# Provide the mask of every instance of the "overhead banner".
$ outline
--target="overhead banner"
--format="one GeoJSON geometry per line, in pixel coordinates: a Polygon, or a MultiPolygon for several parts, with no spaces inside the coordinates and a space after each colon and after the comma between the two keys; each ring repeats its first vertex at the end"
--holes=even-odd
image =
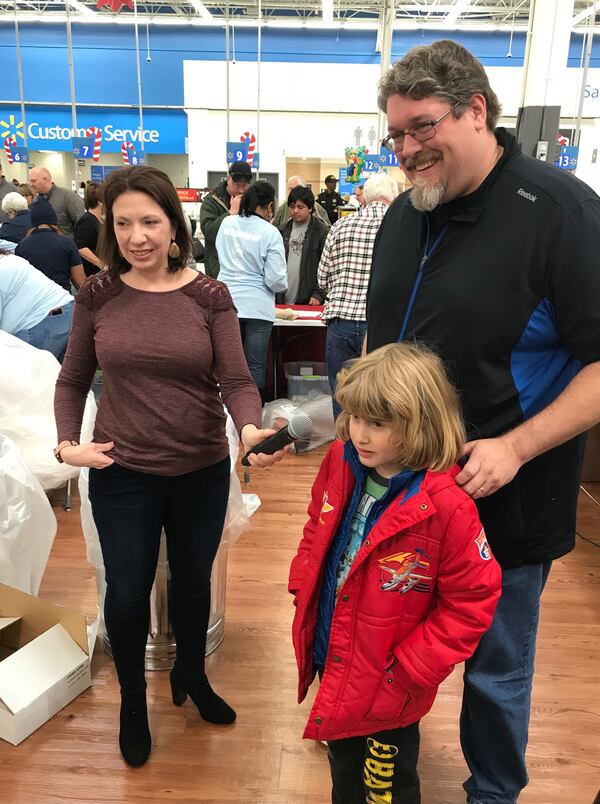
{"type": "MultiPolygon", "coordinates": [[[[121,153],[123,143],[132,143],[136,153],[141,152],[143,143],[144,150],[149,153],[174,154],[187,154],[187,115],[182,111],[154,111],[144,114],[144,127],[142,132],[139,126],[139,113],[135,111],[82,109],[77,115],[77,130],[73,131],[71,111],[43,108],[30,108],[26,112],[28,150],[73,151],[73,140],[90,138],[90,131],[95,131],[92,140],[97,143],[100,138],[102,153],[121,153]]],[[[3,140],[15,137],[22,143],[24,132],[20,109],[0,106],[0,136],[3,140]]]]}

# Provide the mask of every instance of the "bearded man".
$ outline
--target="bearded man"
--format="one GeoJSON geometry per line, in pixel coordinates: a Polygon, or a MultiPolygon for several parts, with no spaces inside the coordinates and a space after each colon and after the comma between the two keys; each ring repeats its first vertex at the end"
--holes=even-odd
{"type": "MultiPolygon", "coordinates": [[[[516,141],[505,129],[496,127],[501,108],[481,64],[461,45],[445,40],[413,49],[380,80],[378,104],[387,115],[389,135],[385,141],[395,153],[413,188],[394,202],[382,221],[374,250],[367,309],[367,351],[398,340],[422,341],[440,353],[457,385],[462,401],[468,436],[456,482],[475,500],[485,531],[477,543],[485,545],[485,534],[503,570],[503,593],[493,623],[465,668],[460,740],[471,775],[464,785],[468,804],[513,804],[528,781],[525,762],[540,598],[553,561],[573,549],[584,431],[600,420],[600,270],[596,253],[600,235],[600,199],[590,188],[564,170],[522,154],[516,141]]],[[[489,560],[489,551],[481,549],[481,560],[489,560]]]]}

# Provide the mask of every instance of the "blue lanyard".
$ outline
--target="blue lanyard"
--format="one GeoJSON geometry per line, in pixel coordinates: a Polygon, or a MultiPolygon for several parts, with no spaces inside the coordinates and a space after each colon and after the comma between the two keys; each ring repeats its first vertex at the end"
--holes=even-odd
{"type": "Polygon", "coordinates": [[[435,252],[442,240],[447,230],[448,225],[444,226],[430,247],[429,242],[430,237],[429,226],[429,219],[426,217],[427,225],[427,238],[424,253],[419,265],[418,273],[414,284],[410,300],[406,312],[398,340],[398,342],[403,341],[418,289],[421,282],[425,266],[430,256],[435,252]]]}

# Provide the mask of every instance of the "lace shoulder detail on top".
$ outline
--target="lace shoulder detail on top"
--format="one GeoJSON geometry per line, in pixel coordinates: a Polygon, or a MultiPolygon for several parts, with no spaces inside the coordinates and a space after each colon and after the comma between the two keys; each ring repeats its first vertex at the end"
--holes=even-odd
{"type": "Polygon", "coordinates": [[[217,280],[200,273],[197,278],[181,288],[182,292],[191,297],[201,307],[216,311],[222,311],[230,309],[235,309],[233,301],[227,286],[223,283],[217,280]]]}
{"type": "Polygon", "coordinates": [[[120,293],[123,287],[123,283],[117,279],[112,279],[108,271],[104,270],[89,277],[88,277],[77,293],[75,301],[82,304],[89,310],[93,312],[97,311],[103,304],[120,293]]]}

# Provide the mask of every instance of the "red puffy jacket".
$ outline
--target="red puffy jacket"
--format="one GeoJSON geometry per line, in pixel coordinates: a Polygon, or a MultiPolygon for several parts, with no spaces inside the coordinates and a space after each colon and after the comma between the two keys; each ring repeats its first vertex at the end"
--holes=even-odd
{"type": "MultiPolygon", "coordinates": [[[[484,632],[489,628],[501,590],[501,570],[491,554],[474,503],[454,482],[458,468],[442,473],[426,472],[419,491],[403,503],[400,495],[386,509],[369,532],[338,595],[333,616],[326,665],[305,732],[304,738],[339,739],[410,725],[430,710],[439,685],[458,663],[471,656],[484,632]]],[[[303,700],[314,677],[313,648],[320,589],[328,551],[357,481],[343,456],[344,444],[336,440],[326,456],[314,484],[304,534],[290,569],[289,590],[295,597],[296,611],[293,626],[293,640],[299,672],[298,702],[303,700]]]]}

